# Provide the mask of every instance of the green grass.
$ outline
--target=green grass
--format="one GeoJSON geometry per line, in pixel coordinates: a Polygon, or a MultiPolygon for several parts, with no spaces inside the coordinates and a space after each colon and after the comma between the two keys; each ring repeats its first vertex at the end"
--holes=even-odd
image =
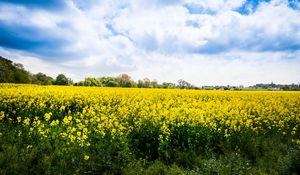
{"type": "MultiPolygon", "coordinates": [[[[168,174],[233,174],[287,174],[285,175],[300,173],[300,150],[298,146],[292,143],[288,142],[280,135],[254,136],[246,141],[242,139],[228,141],[224,140],[211,146],[205,150],[199,149],[175,149],[178,145],[168,148],[168,154],[173,155],[168,157],[158,153],[155,157],[151,157],[149,153],[159,152],[158,148],[146,147],[140,150],[140,145],[131,144],[116,141],[115,143],[100,141],[94,144],[89,148],[79,146],[75,144],[69,145],[62,141],[56,140],[49,138],[41,140],[31,140],[35,139],[24,136],[19,137],[14,125],[10,125],[0,124],[0,174],[104,174],[141,174],[145,175],[168,174]],[[83,159],[84,155],[89,155],[91,159],[87,160],[83,159]],[[27,145],[32,144],[32,147],[27,145]]],[[[134,135],[136,137],[146,138],[140,136],[134,135]]],[[[154,133],[151,137],[155,137],[154,133]]]]}

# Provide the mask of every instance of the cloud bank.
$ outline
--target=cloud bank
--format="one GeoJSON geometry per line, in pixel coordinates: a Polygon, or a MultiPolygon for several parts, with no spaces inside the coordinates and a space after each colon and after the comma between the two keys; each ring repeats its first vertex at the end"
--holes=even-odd
{"type": "Polygon", "coordinates": [[[144,0],[98,1],[84,0],[62,1],[53,0],[40,2],[32,0],[25,1],[11,0],[0,1],[0,55],[5,56],[23,64],[26,68],[35,73],[40,71],[55,77],[58,73],[64,73],[77,81],[88,76],[115,76],[121,73],[128,73],[135,79],[141,79],[147,77],[160,81],[169,81],[174,82],[182,78],[196,85],[249,85],[257,83],[300,83],[300,2],[296,0],[274,0],[270,1],[244,0],[180,0],[148,1],[144,0]]]}

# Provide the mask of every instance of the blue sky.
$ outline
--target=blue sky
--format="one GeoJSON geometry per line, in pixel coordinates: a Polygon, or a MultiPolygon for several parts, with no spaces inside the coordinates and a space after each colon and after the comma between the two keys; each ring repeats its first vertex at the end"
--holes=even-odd
{"type": "Polygon", "coordinates": [[[11,59],[24,65],[26,69],[34,73],[43,72],[54,77],[59,73],[63,73],[77,81],[89,76],[97,77],[104,76],[116,76],[122,73],[128,73],[135,80],[147,77],[160,81],[175,82],[179,79],[184,79],[196,85],[251,85],[257,83],[300,83],[300,0],[163,0],[155,0],[151,1],[143,0],[113,0],[109,1],[97,0],[50,0],[46,1],[32,0],[0,0],[0,55],[11,59]]]}

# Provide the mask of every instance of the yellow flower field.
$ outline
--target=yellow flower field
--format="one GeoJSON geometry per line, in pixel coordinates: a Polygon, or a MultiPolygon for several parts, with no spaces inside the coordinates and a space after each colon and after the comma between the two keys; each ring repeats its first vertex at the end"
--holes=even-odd
{"type": "MultiPolygon", "coordinates": [[[[246,91],[211,91],[189,90],[144,89],[78,87],[19,85],[0,85],[0,123],[5,124],[12,124],[18,132],[19,137],[33,138],[40,140],[50,139],[59,140],[68,145],[78,145],[84,148],[88,148],[104,140],[108,142],[128,143],[135,150],[140,151],[142,155],[155,158],[160,157],[172,157],[172,150],[177,149],[182,151],[191,150],[205,151],[215,144],[229,142],[233,145],[237,142],[243,142],[242,137],[278,134],[296,144],[300,144],[300,92],[246,91]]],[[[88,155],[88,151],[83,154],[85,162],[93,159],[93,155],[88,155]]],[[[35,147],[34,143],[26,143],[35,147]]]]}
{"type": "Polygon", "coordinates": [[[123,138],[135,128],[140,127],[143,122],[150,121],[154,124],[161,127],[161,136],[167,139],[170,132],[169,126],[179,126],[183,125],[196,126],[200,125],[229,137],[232,132],[238,132],[244,129],[249,129],[257,133],[275,129],[280,131],[285,134],[292,135],[299,131],[300,119],[300,93],[296,92],[263,92],[211,91],[177,90],[139,89],[101,88],[77,87],[41,86],[32,86],[28,85],[24,86],[12,85],[14,86],[1,86],[0,91],[1,114],[0,118],[2,122],[7,121],[16,122],[24,128],[29,128],[29,132],[35,132],[44,137],[51,135],[51,129],[58,126],[64,129],[61,130],[60,137],[70,138],[67,141],[83,143],[88,142],[90,133],[96,133],[102,137],[109,133],[113,138],[118,137],[123,138]]]}

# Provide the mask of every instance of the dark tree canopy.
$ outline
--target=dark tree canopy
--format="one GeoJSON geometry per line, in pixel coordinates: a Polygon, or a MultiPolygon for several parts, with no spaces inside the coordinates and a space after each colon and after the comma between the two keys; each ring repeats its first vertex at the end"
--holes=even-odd
{"type": "Polygon", "coordinates": [[[48,76],[47,75],[40,72],[36,74],[33,74],[32,77],[32,83],[35,84],[45,85],[49,85],[53,84],[54,79],[52,77],[48,76]]]}
{"type": "Polygon", "coordinates": [[[99,79],[99,80],[103,86],[110,87],[118,87],[119,85],[119,84],[116,77],[102,77],[100,78],[99,79]]]}
{"type": "Polygon", "coordinates": [[[10,60],[7,59],[0,56],[0,83],[31,83],[31,76],[29,72],[24,69],[23,65],[18,63],[14,63],[10,60]]]}
{"type": "Polygon", "coordinates": [[[69,85],[72,84],[68,81],[71,81],[63,74],[59,74],[56,78],[54,84],[57,85],[69,85]]]}

